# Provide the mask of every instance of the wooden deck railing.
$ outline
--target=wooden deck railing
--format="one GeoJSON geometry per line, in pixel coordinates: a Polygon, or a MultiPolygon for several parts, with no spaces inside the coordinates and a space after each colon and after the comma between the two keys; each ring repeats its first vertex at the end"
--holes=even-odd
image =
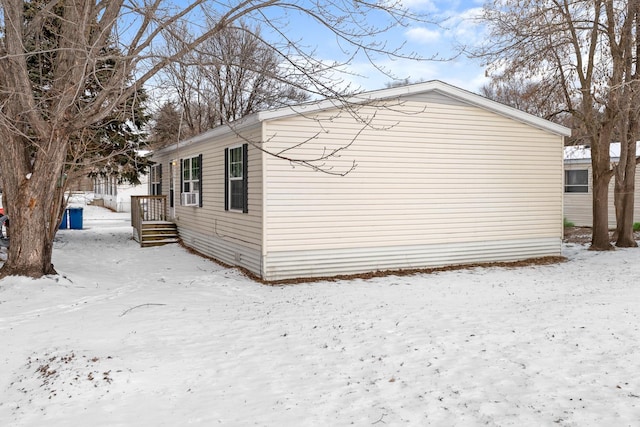
{"type": "Polygon", "coordinates": [[[142,223],[148,221],[167,221],[167,197],[164,195],[145,195],[143,196],[131,196],[131,223],[137,236],[136,235],[138,242],[141,235],[142,223]]]}

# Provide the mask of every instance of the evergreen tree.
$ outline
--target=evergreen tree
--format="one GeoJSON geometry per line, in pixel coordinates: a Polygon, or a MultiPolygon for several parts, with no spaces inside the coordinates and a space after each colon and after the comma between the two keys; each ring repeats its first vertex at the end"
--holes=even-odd
{"type": "MultiPolygon", "coordinates": [[[[146,147],[146,134],[143,130],[150,118],[145,111],[146,92],[142,89],[138,89],[121,104],[113,108],[110,115],[71,136],[75,143],[71,144],[64,170],[65,179],[63,189],[85,176],[115,176],[119,182],[139,183],[141,174],[147,174],[149,162],[144,156],[143,151],[146,147]]],[[[53,65],[58,54],[60,21],[63,12],[64,2],[60,2],[53,7],[53,13],[41,22],[43,29],[38,38],[27,38],[27,50],[30,54],[27,60],[29,74],[34,92],[41,103],[48,103],[50,96],[57,96],[49,93],[53,85],[53,65]]],[[[81,104],[91,104],[100,94],[103,82],[111,78],[116,67],[117,58],[123,54],[111,45],[101,49],[99,60],[93,66],[95,71],[87,74],[83,91],[77,102],[81,104]]],[[[33,0],[25,3],[25,26],[35,25],[33,21],[40,10],[50,3],[43,0],[33,0]]]]}

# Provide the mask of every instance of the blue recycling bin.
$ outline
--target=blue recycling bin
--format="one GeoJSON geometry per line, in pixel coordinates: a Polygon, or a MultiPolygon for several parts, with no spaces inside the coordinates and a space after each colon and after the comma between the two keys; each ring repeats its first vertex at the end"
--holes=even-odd
{"type": "Polygon", "coordinates": [[[62,221],[59,227],[59,229],[67,229],[68,227],[68,220],[67,209],[65,209],[63,214],[62,221]]]}
{"type": "Polygon", "coordinates": [[[69,214],[69,229],[83,229],[83,207],[74,207],[72,208],[68,208],[67,210],[69,214]]]}

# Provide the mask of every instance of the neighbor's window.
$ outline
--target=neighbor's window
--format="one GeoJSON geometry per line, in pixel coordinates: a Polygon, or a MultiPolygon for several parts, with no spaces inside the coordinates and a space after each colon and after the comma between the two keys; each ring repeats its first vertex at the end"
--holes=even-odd
{"type": "Polygon", "coordinates": [[[588,193],[588,170],[565,170],[565,193],[588,193]]]}
{"type": "Polygon", "coordinates": [[[111,177],[109,178],[110,188],[110,195],[117,196],[118,192],[118,188],[117,179],[116,177],[111,177]]]}
{"type": "Polygon", "coordinates": [[[229,210],[238,210],[246,213],[248,208],[247,195],[247,152],[248,154],[247,144],[230,148],[225,150],[226,168],[226,189],[225,208],[229,210]]]}
{"type": "Polygon", "coordinates": [[[162,168],[162,164],[151,165],[150,174],[150,180],[151,190],[150,195],[161,195],[162,168]]]}
{"type": "Polygon", "coordinates": [[[94,192],[98,194],[108,195],[115,196],[117,195],[117,178],[109,176],[105,177],[97,178],[94,184],[94,192]]]}

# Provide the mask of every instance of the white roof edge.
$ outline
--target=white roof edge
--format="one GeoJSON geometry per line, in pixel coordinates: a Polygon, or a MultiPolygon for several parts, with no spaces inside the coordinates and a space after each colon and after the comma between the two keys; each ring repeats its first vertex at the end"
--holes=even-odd
{"type": "MultiPolygon", "coordinates": [[[[474,105],[527,124],[563,136],[571,136],[571,129],[498,102],[489,99],[482,96],[437,80],[361,93],[348,98],[347,103],[362,103],[428,92],[439,92],[466,103],[474,105]]],[[[338,106],[341,102],[334,99],[329,99],[305,104],[301,104],[257,113],[258,119],[260,121],[282,118],[301,113],[308,113],[338,106]]]]}

